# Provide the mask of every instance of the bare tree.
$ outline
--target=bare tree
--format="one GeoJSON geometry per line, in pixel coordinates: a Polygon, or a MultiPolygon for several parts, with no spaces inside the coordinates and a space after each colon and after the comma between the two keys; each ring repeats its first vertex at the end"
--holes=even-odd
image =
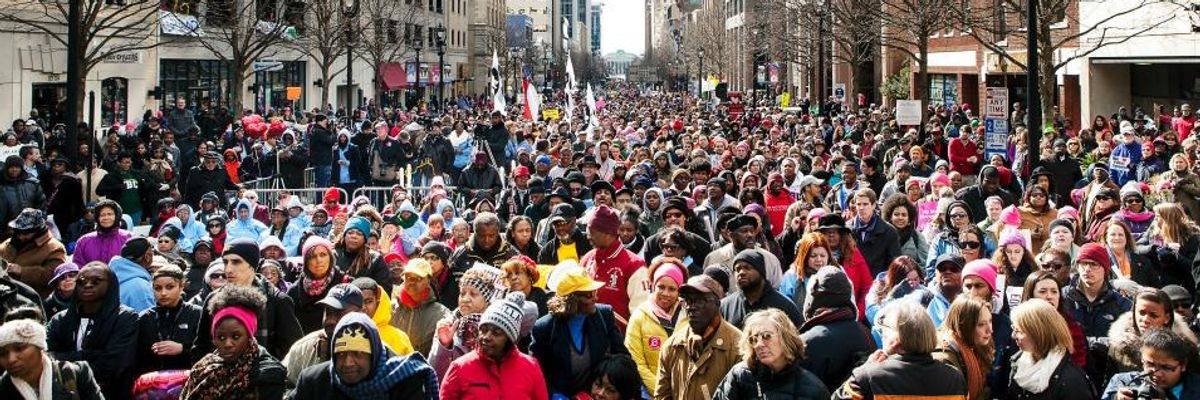
{"type": "Polygon", "coordinates": [[[701,75],[711,74],[726,75],[731,67],[730,60],[732,54],[727,42],[727,32],[725,28],[724,1],[710,1],[694,12],[695,14],[689,23],[684,24],[684,29],[681,35],[679,51],[673,52],[673,58],[680,58],[686,69],[699,71],[701,75]],[[699,64],[698,51],[701,47],[705,51],[703,70],[699,64]]]}
{"type": "MultiPolygon", "coordinates": [[[[414,47],[430,48],[433,44],[429,39],[428,32],[433,20],[424,16],[419,7],[423,3],[408,4],[395,0],[363,0],[356,25],[361,27],[363,34],[358,36],[355,50],[361,52],[356,56],[368,62],[374,77],[378,77],[380,69],[384,63],[402,61],[411,54],[415,54],[414,47]]],[[[383,93],[381,80],[376,78],[376,103],[380,100],[383,93]]]]}
{"type": "Polygon", "coordinates": [[[245,89],[243,84],[253,73],[252,66],[255,61],[276,57],[295,36],[297,25],[302,25],[303,3],[284,0],[208,0],[202,31],[198,25],[193,26],[189,35],[174,40],[203,47],[218,60],[228,63],[231,72],[229,86],[232,97],[232,105],[241,110],[247,109],[243,97],[245,89]]]}
{"type": "MultiPolygon", "coordinates": [[[[82,47],[82,75],[85,76],[105,59],[118,54],[149,49],[159,45],[152,34],[158,27],[158,14],[159,2],[151,0],[132,0],[117,2],[110,0],[80,0],[58,1],[34,0],[10,0],[0,7],[0,20],[16,23],[25,31],[44,34],[57,44],[65,48],[73,44],[68,42],[66,27],[68,26],[69,2],[83,2],[80,23],[83,40],[75,45],[82,47]]],[[[81,93],[85,92],[85,81],[68,82],[69,89],[81,93]]],[[[78,96],[76,121],[82,118],[84,96],[78,96]]]]}
{"type": "MultiPolygon", "coordinates": [[[[1160,27],[1185,11],[1180,3],[1167,0],[1140,0],[1109,7],[1102,13],[1095,13],[1086,25],[1072,9],[1073,0],[1040,0],[1037,12],[1039,81],[1038,85],[1042,108],[1042,121],[1053,121],[1053,105],[1057,104],[1055,93],[1057,72],[1071,62],[1088,56],[1105,47],[1122,43],[1160,27]],[[1064,49],[1075,49],[1069,52],[1059,51],[1064,49]]],[[[970,7],[960,7],[956,16],[965,29],[980,45],[1001,57],[1003,62],[1020,70],[1027,70],[1025,57],[1015,56],[1025,53],[1028,47],[1025,33],[1028,10],[1024,0],[991,0],[991,2],[973,2],[970,7]]]]}
{"type": "Polygon", "coordinates": [[[338,60],[346,55],[346,41],[351,32],[357,31],[356,26],[349,25],[352,21],[346,18],[342,9],[341,0],[309,0],[298,39],[289,43],[291,48],[312,60],[317,66],[319,77],[322,83],[320,90],[320,106],[329,105],[329,89],[335,75],[345,71],[345,64],[334,70],[334,66],[338,60]]]}
{"type": "Polygon", "coordinates": [[[858,1],[873,1],[880,5],[878,14],[882,33],[880,39],[883,46],[907,55],[916,63],[917,72],[914,84],[914,98],[921,100],[923,104],[929,104],[929,37],[945,28],[956,24],[954,8],[962,6],[959,2],[939,0],[854,0],[858,1]]]}

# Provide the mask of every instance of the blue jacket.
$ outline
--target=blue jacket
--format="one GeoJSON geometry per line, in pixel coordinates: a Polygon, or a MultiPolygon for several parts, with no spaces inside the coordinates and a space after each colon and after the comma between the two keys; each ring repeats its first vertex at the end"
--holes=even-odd
{"type": "Polygon", "coordinates": [[[257,242],[261,240],[263,236],[269,232],[268,227],[263,223],[253,219],[253,208],[248,200],[242,199],[238,204],[235,210],[235,216],[239,216],[227,224],[226,228],[227,234],[226,243],[238,238],[247,238],[257,242]],[[239,215],[242,208],[251,210],[250,215],[243,219],[239,215]]]}
{"type": "Polygon", "coordinates": [[[1119,187],[1130,181],[1136,180],[1137,169],[1141,162],[1142,157],[1141,152],[1141,144],[1135,142],[1131,144],[1118,143],[1111,152],[1109,163],[1109,169],[1112,182],[1119,187]]]}
{"type": "MultiPolygon", "coordinates": [[[[1168,399],[1200,399],[1200,374],[1188,371],[1182,375],[1180,383],[1182,390],[1177,396],[1175,393],[1169,393],[1168,399]]],[[[1102,400],[1108,400],[1115,399],[1117,391],[1121,388],[1138,386],[1140,383],[1134,384],[1133,379],[1142,371],[1132,371],[1117,374],[1112,377],[1102,395],[1102,400]]]]}
{"type": "Polygon", "coordinates": [[[263,237],[270,236],[274,236],[282,242],[281,246],[285,251],[288,257],[292,257],[300,255],[299,251],[300,245],[300,240],[303,235],[303,228],[290,220],[285,227],[282,236],[272,234],[271,228],[264,232],[263,237]]]}
{"type": "Polygon", "coordinates": [[[156,305],[151,284],[151,275],[144,267],[130,260],[116,255],[109,261],[109,266],[116,275],[119,282],[121,304],[130,308],[139,313],[156,305]]]}
{"type": "Polygon", "coordinates": [[[167,220],[163,225],[173,225],[179,228],[181,232],[181,236],[178,241],[178,245],[181,251],[187,253],[192,253],[195,243],[207,236],[205,225],[195,220],[194,214],[191,214],[187,221],[182,221],[177,217],[173,217],[167,220]]]}

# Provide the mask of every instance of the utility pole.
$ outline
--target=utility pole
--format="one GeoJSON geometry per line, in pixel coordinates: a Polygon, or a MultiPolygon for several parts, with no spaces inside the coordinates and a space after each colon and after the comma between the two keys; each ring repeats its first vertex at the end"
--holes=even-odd
{"type": "MultiPolygon", "coordinates": [[[[1040,27],[1038,15],[1039,0],[1027,0],[1028,11],[1027,16],[1027,91],[1026,95],[1027,109],[1026,115],[1029,140],[1029,163],[1036,163],[1040,158],[1039,152],[1042,135],[1042,109],[1039,84],[1039,70],[1038,39],[1040,27]]],[[[1012,121],[1016,123],[1020,121],[1012,121]]]]}
{"type": "MultiPolygon", "coordinates": [[[[78,145],[80,138],[84,133],[79,131],[79,127],[81,110],[79,109],[82,99],[85,84],[83,75],[82,62],[84,50],[82,26],[83,0],[71,0],[69,6],[68,16],[67,65],[67,100],[65,117],[67,136],[66,141],[67,145],[66,151],[70,159],[76,159],[78,155],[78,145]]],[[[89,125],[89,137],[91,128],[89,125]]]]}

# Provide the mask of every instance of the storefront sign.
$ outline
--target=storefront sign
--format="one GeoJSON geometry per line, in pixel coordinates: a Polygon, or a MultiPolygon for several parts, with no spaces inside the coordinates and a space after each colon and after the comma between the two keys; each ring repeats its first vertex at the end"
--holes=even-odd
{"type": "Polygon", "coordinates": [[[142,51],[126,51],[110,54],[102,60],[102,63],[107,64],[142,64],[142,51]]]}
{"type": "Polygon", "coordinates": [[[296,101],[301,97],[302,93],[302,88],[297,86],[290,86],[286,88],[286,96],[287,100],[292,101],[296,101]]]}
{"type": "Polygon", "coordinates": [[[284,66],[283,62],[279,61],[267,60],[261,61],[255,61],[252,65],[252,70],[255,72],[274,72],[283,70],[284,66]]]}
{"type": "Polygon", "coordinates": [[[897,123],[902,126],[916,126],[921,125],[922,117],[922,104],[920,100],[897,100],[896,105],[896,111],[897,123]]]}

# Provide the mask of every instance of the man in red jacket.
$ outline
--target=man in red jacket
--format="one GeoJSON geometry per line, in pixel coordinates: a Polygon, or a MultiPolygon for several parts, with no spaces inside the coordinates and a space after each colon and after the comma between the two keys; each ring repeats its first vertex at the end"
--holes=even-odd
{"type": "MultiPolygon", "coordinates": [[[[967,133],[951,140],[949,144],[948,157],[951,165],[950,169],[960,173],[966,181],[977,175],[977,167],[979,163],[978,150],[978,146],[973,139],[979,133],[967,133]]],[[[975,183],[973,182],[963,182],[968,185],[975,183]]]]}
{"type": "Polygon", "coordinates": [[[791,192],[787,190],[784,184],[785,181],[782,174],[778,172],[771,172],[768,179],[766,198],[766,209],[771,225],[771,237],[778,237],[782,232],[786,224],[785,218],[788,207],[796,201],[791,192]]]}
{"type": "Polygon", "coordinates": [[[618,237],[619,218],[615,211],[607,206],[601,204],[595,210],[587,231],[588,238],[594,248],[581,258],[580,265],[588,272],[592,279],[606,283],[597,291],[598,302],[610,305],[615,313],[618,326],[623,332],[630,316],[630,310],[639,305],[647,298],[651,288],[645,261],[635,254],[625,249],[621,244],[618,237]]]}

